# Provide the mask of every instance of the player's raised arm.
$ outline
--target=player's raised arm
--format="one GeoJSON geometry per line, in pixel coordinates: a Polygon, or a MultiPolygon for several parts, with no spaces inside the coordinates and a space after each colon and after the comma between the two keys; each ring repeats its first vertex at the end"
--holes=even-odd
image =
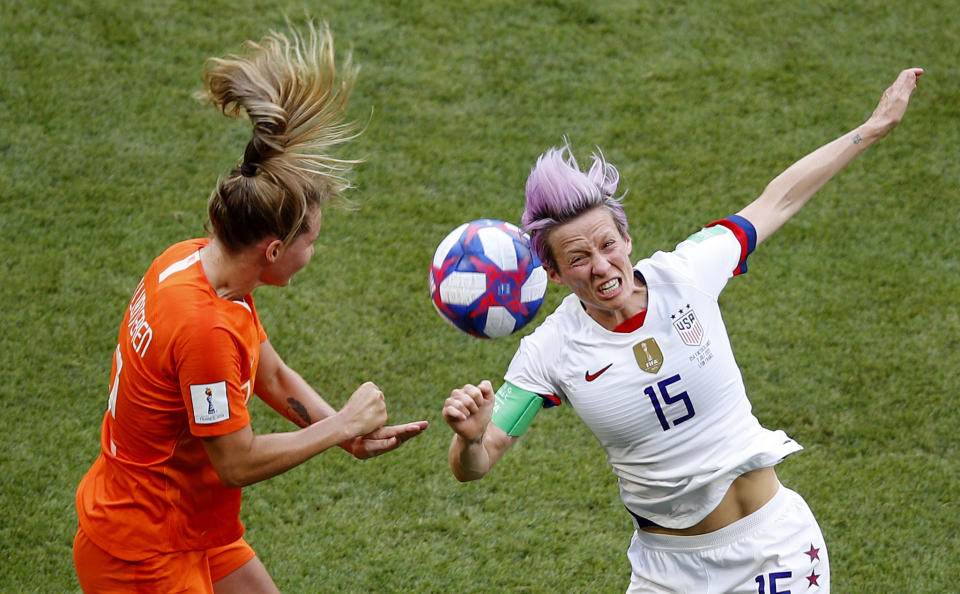
{"type": "Polygon", "coordinates": [[[442,413],[445,420],[455,433],[452,439],[449,450],[449,462],[453,473],[457,479],[463,482],[475,480],[484,477],[497,461],[513,444],[517,438],[509,435],[496,425],[490,422],[495,402],[495,396],[491,383],[485,380],[476,385],[468,384],[452,391],[450,396],[445,401],[442,413]]]}
{"type": "Polygon", "coordinates": [[[860,126],[807,155],[789,167],[770,182],[760,196],[738,213],[752,223],[756,229],[758,244],[770,236],[801,209],[813,195],[858,155],[883,138],[898,125],[905,113],[911,95],[917,85],[917,80],[924,71],[920,68],[911,68],[902,71],[894,82],[884,93],[872,115],[860,126]]]}

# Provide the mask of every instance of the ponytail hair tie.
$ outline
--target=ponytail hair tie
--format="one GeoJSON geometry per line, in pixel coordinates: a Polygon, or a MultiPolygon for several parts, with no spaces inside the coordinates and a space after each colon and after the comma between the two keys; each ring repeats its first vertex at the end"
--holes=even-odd
{"type": "Polygon", "coordinates": [[[253,177],[257,175],[258,169],[257,165],[248,162],[244,162],[240,169],[240,173],[245,177],[253,177]]]}

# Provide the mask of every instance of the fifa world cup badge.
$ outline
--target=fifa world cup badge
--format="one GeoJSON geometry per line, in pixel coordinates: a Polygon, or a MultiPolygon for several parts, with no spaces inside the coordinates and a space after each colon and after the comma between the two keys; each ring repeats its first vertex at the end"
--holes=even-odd
{"type": "Polygon", "coordinates": [[[653,374],[658,372],[663,362],[663,356],[660,348],[654,338],[648,338],[633,347],[637,362],[641,370],[653,374]]]}

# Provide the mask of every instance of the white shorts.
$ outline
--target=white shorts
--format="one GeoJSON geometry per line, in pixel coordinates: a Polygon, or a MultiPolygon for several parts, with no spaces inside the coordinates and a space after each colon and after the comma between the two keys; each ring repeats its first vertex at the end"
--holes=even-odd
{"type": "Polygon", "coordinates": [[[677,536],[635,531],[627,555],[633,568],[628,594],[653,593],[691,593],[702,594],[725,593],[766,594],[823,594],[829,592],[830,575],[827,551],[821,531],[809,507],[800,495],[782,485],[776,495],[759,510],[717,531],[698,536],[677,536]]]}

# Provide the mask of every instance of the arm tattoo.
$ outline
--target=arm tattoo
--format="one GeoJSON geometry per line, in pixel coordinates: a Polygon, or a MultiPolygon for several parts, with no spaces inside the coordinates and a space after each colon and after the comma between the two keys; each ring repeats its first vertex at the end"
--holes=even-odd
{"type": "Polygon", "coordinates": [[[862,142],[862,138],[859,133],[856,133],[852,140],[853,144],[859,144],[862,142]]]}
{"type": "Polygon", "coordinates": [[[288,410],[299,418],[299,423],[297,419],[291,419],[300,426],[304,427],[311,424],[312,422],[310,415],[302,403],[294,398],[287,398],[288,410]]]}

